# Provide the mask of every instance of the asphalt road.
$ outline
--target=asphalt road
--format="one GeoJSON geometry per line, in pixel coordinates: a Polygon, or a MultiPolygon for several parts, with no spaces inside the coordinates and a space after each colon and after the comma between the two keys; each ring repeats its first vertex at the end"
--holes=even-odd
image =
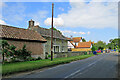
{"type": "Polygon", "coordinates": [[[108,54],[104,54],[98,55],[85,59],[77,61],[72,62],[67,64],[59,65],[55,67],[50,68],[40,71],[39,71],[35,73],[27,74],[19,76],[14,76],[14,78],[117,78],[117,74],[118,74],[117,70],[118,66],[117,68],[118,60],[118,56],[115,54],[110,53],[108,54]]]}

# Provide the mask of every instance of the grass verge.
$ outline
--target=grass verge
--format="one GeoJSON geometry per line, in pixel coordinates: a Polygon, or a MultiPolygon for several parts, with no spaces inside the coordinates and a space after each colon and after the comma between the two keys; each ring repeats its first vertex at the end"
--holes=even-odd
{"type": "Polygon", "coordinates": [[[56,58],[52,61],[49,59],[40,60],[34,61],[19,62],[15,63],[3,64],[2,67],[2,74],[3,76],[8,75],[15,73],[26,71],[32,71],[30,70],[40,69],[45,67],[54,66],[55,65],[68,63],[72,61],[80,60],[83,59],[93,56],[93,54],[90,54],[88,55],[75,56],[64,58],[56,58]]]}
{"type": "Polygon", "coordinates": [[[96,54],[100,54],[102,53],[98,53],[96,54]]]}

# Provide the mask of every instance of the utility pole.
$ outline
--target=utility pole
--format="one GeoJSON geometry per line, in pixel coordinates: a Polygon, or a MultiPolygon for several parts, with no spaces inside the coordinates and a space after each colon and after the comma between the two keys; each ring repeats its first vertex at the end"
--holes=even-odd
{"type": "Polygon", "coordinates": [[[51,31],[51,62],[53,59],[53,13],[54,3],[52,3],[52,17],[51,28],[52,26],[51,31]]]}

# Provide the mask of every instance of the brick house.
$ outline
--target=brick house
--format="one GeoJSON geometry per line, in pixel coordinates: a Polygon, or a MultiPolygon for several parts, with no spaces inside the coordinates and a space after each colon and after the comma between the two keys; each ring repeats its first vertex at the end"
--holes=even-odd
{"type": "MultiPolygon", "coordinates": [[[[67,52],[68,50],[68,43],[69,39],[68,39],[64,36],[63,36],[61,32],[57,30],[53,30],[53,52],[67,52]]],[[[34,26],[34,21],[32,20],[29,21],[29,25],[28,29],[36,31],[41,34],[41,36],[45,38],[47,41],[47,43],[45,45],[45,52],[49,54],[51,53],[51,29],[49,29],[43,28],[38,25],[34,26]]]]}
{"type": "Polygon", "coordinates": [[[21,28],[18,28],[10,26],[4,25],[0,25],[0,38],[4,39],[2,40],[7,40],[10,45],[12,45],[16,46],[16,49],[22,49],[23,45],[26,44],[26,49],[32,52],[32,57],[40,57],[44,59],[45,57],[45,51],[44,46],[45,48],[45,43],[47,42],[40,34],[32,30],[25,29],[21,28]]]}

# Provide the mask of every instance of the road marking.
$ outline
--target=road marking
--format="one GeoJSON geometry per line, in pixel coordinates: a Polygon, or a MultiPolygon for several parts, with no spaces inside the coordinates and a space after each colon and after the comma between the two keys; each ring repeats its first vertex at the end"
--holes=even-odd
{"type": "Polygon", "coordinates": [[[68,78],[74,75],[87,68],[93,65],[104,58],[105,57],[107,56],[105,56],[97,60],[92,63],[91,63],[87,66],[82,68],[71,74],[65,77],[66,78],[68,78]]]}

